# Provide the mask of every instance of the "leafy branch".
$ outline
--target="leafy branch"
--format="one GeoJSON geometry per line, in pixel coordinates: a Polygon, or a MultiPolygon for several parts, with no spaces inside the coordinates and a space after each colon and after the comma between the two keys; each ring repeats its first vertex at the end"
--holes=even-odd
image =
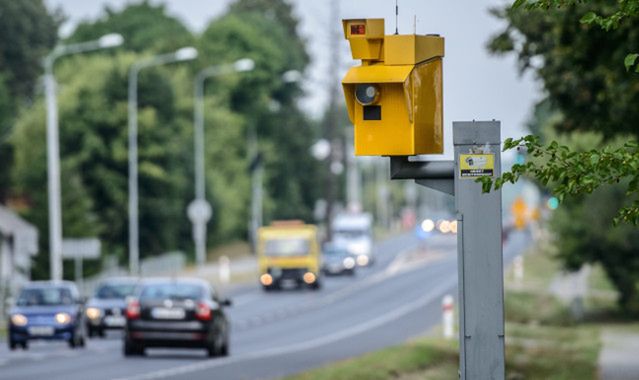
{"type": "MultiPolygon", "coordinates": [[[[527,150],[528,156],[534,158],[523,164],[514,164],[510,172],[503,173],[501,177],[494,179],[490,177],[481,177],[476,181],[482,183],[483,192],[489,192],[491,188],[498,189],[507,183],[515,183],[521,176],[526,175],[536,178],[542,185],[551,187],[553,193],[561,200],[570,195],[591,194],[595,189],[604,184],[613,184],[629,179],[626,194],[630,196],[639,194],[639,144],[634,141],[627,142],[620,148],[606,147],[600,150],[594,150],[579,152],[571,149],[554,141],[546,146],[542,145],[538,136],[529,135],[518,139],[507,139],[504,143],[504,151],[517,148],[527,150]]],[[[639,225],[639,199],[634,198],[632,204],[619,210],[615,223],[622,221],[639,225]]]]}
{"type": "MultiPolygon", "coordinates": [[[[639,0],[617,0],[618,5],[615,11],[608,15],[602,15],[591,11],[585,14],[581,19],[581,23],[590,25],[593,24],[597,25],[606,31],[617,29],[622,21],[628,18],[639,16],[639,0]]],[[[539,9],[546,10],[553,8],[560,8],[589,3],[589,0],[516,0],[513,4],[513,8],[517,8],[524,7],[529,10],[539,9]]],[[[639,74],[639,53],[628,53],[623,61],[627,71],[633,70],[639,74]]]]}

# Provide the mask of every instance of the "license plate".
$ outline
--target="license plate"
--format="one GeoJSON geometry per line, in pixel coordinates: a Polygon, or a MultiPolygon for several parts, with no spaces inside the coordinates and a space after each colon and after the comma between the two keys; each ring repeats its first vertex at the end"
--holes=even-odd
{"type": "Polygon", "coordinates": [[[28,328],[28,331],[30,335],[35,336],[52,336],[54,333],[54,328],[49,326],[33,326],[28,328]]]}
{"type": "Polygon", "coordinates": [[[105,316],[104,321],[105,325],[115,327],[121,327],[125,325],[125,318],[121,316],[105,316]]]}
{"type": "Polygon", "coordinates": [[[180,309],[178,308],[174,309],[164,308],[154,308],[151,313],[154,319],[184,319],[185,315],[184,309],[180,309]]]}

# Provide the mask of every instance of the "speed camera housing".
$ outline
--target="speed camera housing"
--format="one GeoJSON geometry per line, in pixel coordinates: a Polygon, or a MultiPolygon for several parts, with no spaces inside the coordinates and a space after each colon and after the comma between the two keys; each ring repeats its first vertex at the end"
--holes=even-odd
{"type": "Polygon", "coordinates": [[[350,19],[342,21],[345,38],[349,41],[353,58],[361,60],[361,65],[350,68],[342,82],[349,117],[355,128],[355,155],[404,156],[422,154],[443,154],[443,122],[442,59],[444,55],[444,38],[433,35],[384,35],[384,19],[350,19]]]}

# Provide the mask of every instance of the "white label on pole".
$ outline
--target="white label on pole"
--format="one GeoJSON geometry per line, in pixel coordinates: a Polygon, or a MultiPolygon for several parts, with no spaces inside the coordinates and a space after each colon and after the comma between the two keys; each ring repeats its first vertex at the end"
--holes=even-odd
{"type": "Polygon", "coordinates": [[[62,252],[63,258],[72,258],[95,259],[100,257],[101,251],[101,243],[99,239],[95,238],[83,238],[79,239],[63,239],[62,246],[62,252]]]}
{"type": "Polygon", "coordinates": [[[196,199],[191,202],[188,207],[187,212],[189,218],[191,222],[195,224],[200,223],[205,223],[209,221],[212,215],[212,209],[210,204],[206,200],[202,199],[196,199]]]}

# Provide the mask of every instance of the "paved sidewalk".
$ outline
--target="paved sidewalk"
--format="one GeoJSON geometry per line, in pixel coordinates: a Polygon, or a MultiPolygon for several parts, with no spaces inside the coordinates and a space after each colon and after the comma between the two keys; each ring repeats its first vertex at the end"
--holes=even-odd
{"type": "Polygon", "coordinates": [[[621,330],[609,330],[602,331],[602,339],[603,347],[599,357],[600,380],[635,380],[639,379],[639,333],[634,333],[621,330]]]}

